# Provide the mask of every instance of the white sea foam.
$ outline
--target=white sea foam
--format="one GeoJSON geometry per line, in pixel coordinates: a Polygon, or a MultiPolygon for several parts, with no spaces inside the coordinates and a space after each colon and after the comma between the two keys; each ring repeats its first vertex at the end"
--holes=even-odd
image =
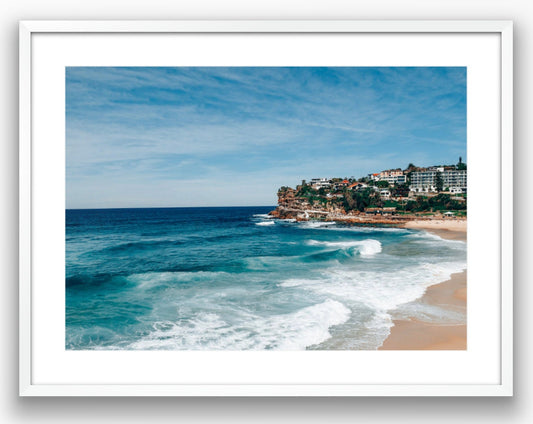
{"type": "Polygon", "coordinates": [[[275,224],[275,222],[273,221],[264,221],[256,223],[257,226],[270,226],[275,224]]]}
{"type": "Polygon", "coordinates": [[[371,345],[366,347],[371,347],[375,348],[379,347],[382,343],[390,334],[390,330],[393,325],[392,317],[389,313],[379,310],[374,313],[371,319],[365,322],[364,325],[367,331],[367,339],[368,337],[367,343],[370,341],[371,345]]]}
{"type": "Polygon", "coordinates": [[[323,241],[309,240],[306,244],[346,249],[354,248],[362,256],[367,256],[365,257],[376,255],[382,251],[382,246],[380,242],[376,240],[372,239],[367,239],[360,241],[349,241],[333,242],[323,241]]]}
{"type": "Polygon", "coordinates": [[[367,309],[373,312],[370,320],[357,321],[347,326],[343,333],[326,341],[325,348],[377,349],[390,333],[392,318],[412,317],[428,322],[464,323],[466,318],[464,312],[422,305],[414,301],[423,296],[427,287],[449,279],[452,273],[459,272],[466,268],[466,263],[460,261],[438,264],[423,264],[396,270],[383,271],[355,270],[340,266],[331,268],[323,273],[317,278],[290,278],[279,284],[280,288],[311,293],[340,301],[354,311],[367,309]],[[357,333],[357,338],[344,340],[342,335],[346,332],[357,333]],[[350,325],[355,326],[350,330],[350,325]]]}
{"type": "Polygon", "coordinates": [[[325,283],[325,281],[324,280],[314,279],[295,279],[291,278],[286,280],[279,284],[280,287],[296,287],[304,285],[308,285],[325,283]]]}
{"type": "Polygon", "coordinates": [[[466,319],[465,311],[459,307],[455,308],[451,305],[447,305],[445,308],[435,305],[428,304],[414,301],[401,305],[393,312],[393,319],[408,319],[414,316],[420,321],[431,323],[445,324],[452,325],[464,324],[466,319]]]}
{"type": "Polygon", "coordinates": [[[320,228],[325,228],[330,227],[336,225],[336,223],[332,221],[303,221],[299,223],[299,227],[302,228],[306,229],[313,228],[311,229],[320,228]]]}
{"type": "Polygon", "coordinates": [[[308,346],[322,342],[330,337],[329,328],[347,321],[350,315],[350,310],[339,301],[328,299],[324,302],[303,308],[293,313],[263,317],[252,314],[244,314],[241,321],[236,324],[230,324],[215,313],[199,313],[194,318],[177,322],[159,322],[155,324],[152,332],[140,340],[133,343],[128,347],[132,349],[148,350],[155,349],[194,350],[262,350],[266,349],[281,350],[302,350],[308,346]]]}
{"type": "Polygon", "coordinates": [[[416,231],[406,236],[413,242],[432,249],[436,248],[440,248],[444,246],[455,251],[466,252],[467,246],[467,242],[460,240],[456,240],[444,239],[435,234],[424,231],[416,231]]]}
{"type": "Polygon", "coordinates": [[[436,234],[430,232],[424,231],[414,231],[409,234],[409,238],[417,240],[432,241],[449,244],[450,245],[466,245],[466,242],[462,240],[445,239],[436,234]]]}
{"type": "Polygon", "coordinates": [[[321,273],[320,278],[304,279],[287,279],[278,285],[287,288],[296,287],[336,299],[353,303],[361,303],[375,311],[387,311],[395,309],[400,305],[416,300],[423,295],[427,287],[449,279],[452,273],[461,272],[467,265],[462,263],[454,262],[441,264],[423,264],[398,270],[380,271],[352,270],[341,267],[331,268],[321,273]]]}
{"type": "Polygon", "coordinates": [[[253,214],[253,217],[256,218],[269,219],[273,219],[274,217],[268,214],[253,214]]]}

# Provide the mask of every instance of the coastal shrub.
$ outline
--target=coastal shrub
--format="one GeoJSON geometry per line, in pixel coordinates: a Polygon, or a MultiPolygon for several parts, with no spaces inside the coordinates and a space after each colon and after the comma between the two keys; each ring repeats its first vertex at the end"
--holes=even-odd
{"type": "Polygon", "coordinates": [[[409,195],[409,188],[407,184],[398,184],[400,185],[396,185],[391,191],[392,196],[399,197],[397,196],[406,197],[409,195]]]}
{"type": "Polygon", "coordinates": [[[409,212],[414,210],[416,205],[417,204],[413,201],[408,201],[405,205],[403,209],[409,212]]]}
{"type": "Polygon", "coordinates": [[[384,207],[392,207],[401,208],[403,205],[399,202],[392,200],[385,200],[383,204],[384,207]]]}
{"type": "Polygon", "coordinates": [[[349,192],[345,192],[344,194],[343,201],[343,206],[345,211],[347,212],[358,209],[357,208],[357,200],[355,199],[353,194],[349,192]]]}
{"type": "Polygon", "coordinates": [[[418,196],[417,197],[415,202],[409,202],[407,203],[414,203],[411,210],[415,212],[435,211],[456,210],[466,210],[466,202],[461,202],[457,200],[451,198],[449,194],[441,193],[436,196],[432,197],[428,197],[418,196]]]}

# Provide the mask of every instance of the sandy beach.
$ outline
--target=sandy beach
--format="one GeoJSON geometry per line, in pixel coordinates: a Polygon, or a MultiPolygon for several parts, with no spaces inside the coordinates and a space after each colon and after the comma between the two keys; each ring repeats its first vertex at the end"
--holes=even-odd
{"type": "MultiPolygon", "coordinates": [[[[410,319],[395,320],[389,336],[379,350],[465,350],[467,346],[467,335],[466,324],[456,325],[443,325],[410,319]]],[[[467,290],[467,271],[461,273],[453,274],[450,280],[429,287],[424,295],[416,302],[462,311],[466,314],[467,290]]],[[[415,221],[409,222],[406,228],[424,229],[438,235],[443,238],[466,241],[466,220],[435,220],[433,221],[415,221]]]]}
{"type": "Polygon", "coordinates": [[[466,241],[467,223],[467,219],[433,219],[429,220],[415,220],[406,222],[403,226],[405,228],[426,230],[446,239],[466,241]]]}

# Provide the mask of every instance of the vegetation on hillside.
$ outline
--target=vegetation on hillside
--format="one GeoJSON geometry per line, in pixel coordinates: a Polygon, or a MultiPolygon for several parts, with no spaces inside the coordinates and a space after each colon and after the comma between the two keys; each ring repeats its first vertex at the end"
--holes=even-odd
{"type": "MultiPolygon", "coordinates": [[[[334,208],[343,209],[346,213],[354,211],[364,212],[366,208],[394,207],[398,213],[421,213],[425,212],[466,211],[466,195],[452,195],[448,193],[441,193],[432,196],[422,195],[407,198],[409,191],[407,185],[395,185],[389,187],[392,197],[383,199],[375,188],[369,187],[355,191],[347,188],[333,189],[321,188],[317,190],[306,184],[299,185],[294,193],[294,198],[308,202],[310,206],[320,208],[334,208]]],[[[278,194],[283,195],[288,191],[289,187],[281,187],[278,194]]]]}
{"type": "MultiPolygon", "coordinates": [[[[379,208],[386,207],[395,208],[398,213],[430,213],[450,211],[455,211],[457,215],[466,215],[466,195],[449,194],[448,189],[443,186],[443,180],[441,172],[436,172],[435,183],[436,189],[439,194],[431,194],[410,196],[409,187],[411,180],[411,173],[422,169],[410,163],[404,172],[407,180],[406,184],[390,184],[386,181],[374,181],[365,177],[357,179],[352,178],[334,178],[330,180],[332,186],[327,188],[323,187],[317,190],[304,180],[294,189],[284,186],[279,189],[278,196],[283,197],[290,192],[290,198],[308,203],[311,207],[341,209],[347,212],[363,212],[368,208],[379,208]],[[341,183],[347,181],[352,184],[358,181],[367,185],[363,188],[353,189],[341,183]],[[386,190],[390,191],[390,197],[380,195],[380,190],[386,190]]],[[[466,166],[460,157],[456,166],[448,165],[459,170],[466,170],[466,166]]]]}

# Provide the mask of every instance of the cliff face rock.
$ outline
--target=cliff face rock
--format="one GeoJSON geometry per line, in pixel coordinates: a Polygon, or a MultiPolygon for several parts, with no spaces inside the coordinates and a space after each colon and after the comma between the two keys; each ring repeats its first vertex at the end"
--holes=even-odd
{"type": "Polygon", "coordinates": [[[274,211],[270,212],[272,216],[283,219],[295,219],[299,220],[318,219],[329,219],[329,215],[345,215],[344,209],[328,202],[311,201],[306,197],[298,196],[299,188],[295,189],[288,187],[283,187],[278,190],[278,206],[274,211]]]}
{"type": "Polygon", "coordinates": [[[281,187],[283,188],[279,189],[277,194],[278,196],[278,206],[285,207],[291,207],[297,203],[296,200],[296,190],[292,188],[288,187],[281,187]]]}

